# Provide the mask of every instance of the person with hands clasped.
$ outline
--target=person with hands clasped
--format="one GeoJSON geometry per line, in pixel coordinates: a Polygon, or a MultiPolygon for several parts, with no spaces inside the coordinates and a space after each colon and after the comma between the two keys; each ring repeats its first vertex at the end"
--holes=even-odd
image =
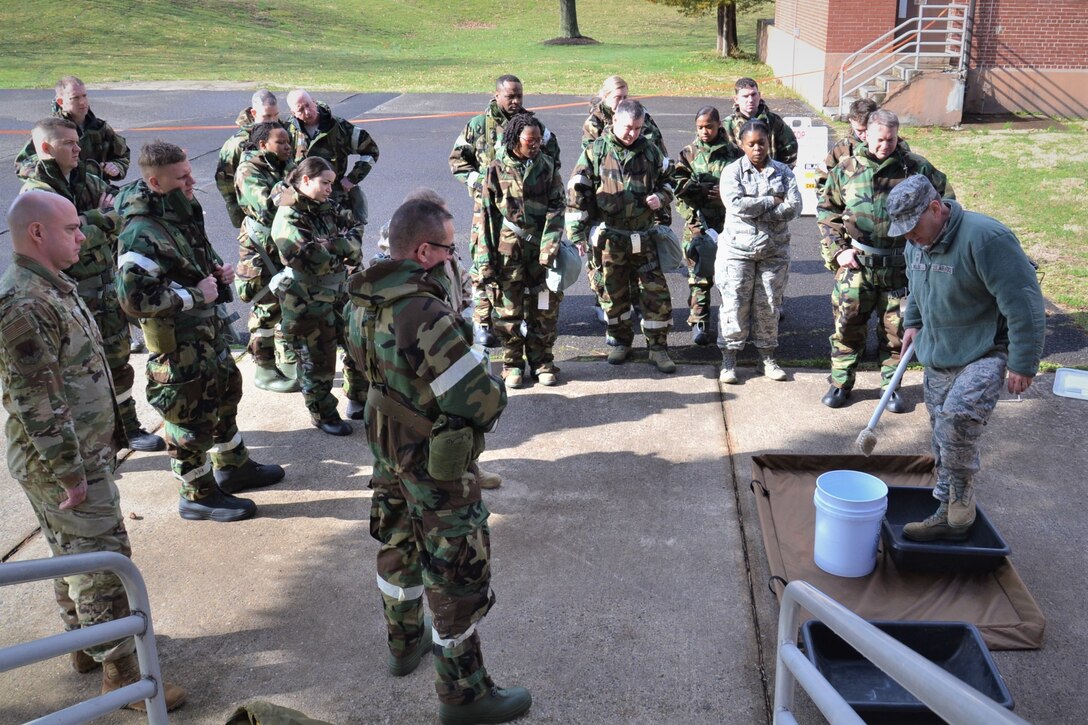
{"type": "Polygon", "coordinates": [[[770,380],[783,381],[788,378],[774,358],[777,341],[779,316],[788,279],[790,232],[787,224],[801,212],[801,198],[795,177],[789,165],[771,159],[770,130],[766,123],[754,118],[741,127],[738,137],[745,156],[726,167],[721,178],[721,198],[726,210],[724,229],[719,238],[714,277],[722,298],[719,341],[723,358],[719,380],[724,383],[737,383],[736,364],[737,354],[750,338],[761,356],[764,375],[770,380]]]}
{"type": "Polygon", "coordinates": [[[353,427],[340,417],[331,387],[335,373],[337,344],[344,339],[343,305],[346,293],[347,267],[358,265],[363,256],[355,222],[330,201],[336,176],[332,164],[319,157],[306,157],[287,177],[287,184],[293,191],[293,204],[280,206],[272,223],[271,234],[285,268],[272,279],[273,288],[280,297],[285,342],[295,349],[298,359],[298,379],[314,426],[331,435],[350,435],[353,427]]]}

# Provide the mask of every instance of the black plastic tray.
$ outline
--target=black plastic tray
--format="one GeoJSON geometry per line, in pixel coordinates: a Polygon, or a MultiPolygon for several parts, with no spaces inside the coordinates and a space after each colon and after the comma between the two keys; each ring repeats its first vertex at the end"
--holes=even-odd
{"type": "MultiPolygon", "coordinates": [[[[910,723],[943,722],[940,718],[887,674],[863,657],[822,622],[811,619],[802,625],[802,640],[807,657],[855,711],[867,722],[892,723],[910,723]]],[[[1006,708],[1013,709],[1013,699],[976,627],[965,622],[891,621],[872,621],[873,625],[1006,708]]]]}
{"type": "Polygon", "coordinates": [[[889,486],[887,513],[881,524],[881,537],[885,551],[898,568],[936,572],[985,572],[997,568],[1012,551],[991,523],[981,506],[977,506],[976,520],[971,528],[967,539],[961,542],[940,540],[929,542],[917,542],[904,538],[902,531],[905,524],[926,519],[936,508],[939,502],[931,496],[933,488],[889,486]]]}

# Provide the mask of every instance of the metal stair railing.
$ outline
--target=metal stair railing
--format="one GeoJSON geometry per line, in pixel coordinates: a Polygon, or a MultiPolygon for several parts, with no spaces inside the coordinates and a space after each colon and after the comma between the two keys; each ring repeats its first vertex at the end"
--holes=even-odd
{"type": "Polygon", "coordinates": [[[862,655],[894,679],[938,715],[949,723],[986,723],[990,725],[1023,725],[1027,722],[866,621],[807,582],[795,581],[787,585],[781,601],[779,621],[773,722],[777,725],[797,725],[793,714],[795,686],[800,684],[823,714],[831,723],[861,724],[862,720],[796,645],[802,607],[832,630],[862,655]]]}
{"type": "Polygon", "coordinates": [[[92,572],[109,571],[117,575],[125,587],[131,614],[123,618],[7,647],[0,649],[0,672],[6,671],[128,636],[133,636],[142,679],[107,694],[95,697],[33,721],[34,725],[76,725],[119,709],[132,702],[143,699],[147,705],[147,718],[150,725],[166,725],[168,721],[159,662],[152,624],[147,590],[138,569],[129,558],[114,552],[92,552],[21,562],[0,563],[0,586],[51,579],[92,572]]]}
{"type": "Polygon", "coordinates": [[[967,50],[970,34],[971,5],[963,3],[951,3],[939,5],[928,4],[920,6],[918,15],[903,22],[847,56],[839,67],[839,113],[844,116],[848,113],[849,98],[877,78],[894,72],[897,68],[919,70],[923,58],[944,58],[954,61],[956,72],[962,72],[966,64],[967,50]],[[924,48],[938,46],[944,49],[935,51],[924,48]]]}

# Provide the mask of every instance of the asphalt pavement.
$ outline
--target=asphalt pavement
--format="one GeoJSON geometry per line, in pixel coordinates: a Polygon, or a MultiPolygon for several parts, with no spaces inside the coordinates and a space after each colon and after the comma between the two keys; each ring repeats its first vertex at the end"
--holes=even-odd
{"type": "MultiPolygon", "coordinates": [[[[381,150],[379,160],[363,185],[369,199],[371,220],[363,242],[367,256],[375,252],[378,229],[392,214],[407,193],[420,186],[432,187],[447,199],[460,232],[457,243],[463,259],[467,259],[468,232],[471,220],[471,202],[464,187],[450,175],[447,162],[452,143],[471,115],[483,111],[490,97],[485,94],[439,94],[425,95],[318,93],[315,98],[330,105],[335,115],[356,120],[372,135],[381,150]]],[[[160,137],[188,150],[198,184],[197,197],[203,206],[210,239],[224,260],[237,261],[237,232],[230,225],[223,202],[213,181],[219,147],[231,135],[237,112],[248,106],[251,90],[195,90],[190,83],[156,89],[89,90],[93,110],[127,137],[134,159],[143,143],[160,137]]],[[[831,275],[821,264],[815,218],[805,215],[792,223],[792,259],[780,333],[780,359],[795,362],[827,359],[832,325],[830,299],[831,275]]],[[[564,358],[605,354],[604,329],[594,316],[588,283],[583,279],[569,291],[561,309],[557,354],[564,358]]],[[[0,91],[0,168],[10,167],[36,119],[48,115],[53,93],[45,90],[0,91]]],[[[572,96],[535,96],[529,86],[525,102],[559,139],[564,177],[573,168],[580,152],[581,128],[589,109],[585,99],[572,96]]],[[[704,105],[715,105],[725,114],[731,107],[730,99],[685,97],[649,97],[643,101],[661,129],[670,154],[675,155],[694,138],[694,114],[704,105]]],[[[718,359],[715,349],[689,346],[687,283],[683,273],[667,275],[673,303],[673,328],[669,341],[678,360],[712,363],[718,359]]],[[[1065,365],[1088,363],[1088,336],[1052,306],[1045,359],[1065,365]]],[[[772,109],[784,116],[810,117],[819,123],[810,107],[798,100],[770,101],[772,109]]],[[[14,174],[0,173],[0,204],[5,210],[20,186],[14,174]]],[[[235,329],[245,333],[246,305],[235,301],[230,307],[242,317],[235,329]]],[[[0,268],[10,260],[10,245],[0,244],[0,268]]],[[[674,230],[682,232],[679,215],[674,215],[674,230]]],[[[281,92],[281,111],[286,112],[286,92],[281,92]]],[[[126,180],[138,178],[135,163],[126,180]]],[[[7,227],[0,219],[0,240],[7,227]]],[[[875,343],[870,344],[870,357],[875,359],[875,343]]]]}
{"type": "MultiPolygon", "coordinates": [[[[745,365],[742,386],[718,387],[713,351],[687,347],[687,332],[674,332],[673,345],[683,363],[675,376],[660,375],[640,354],[623,367],[603,363],[603,329],[594,321],[584,280],[564,302],[557,353],[562,385],[514,391],[498,431],[489,437],[483,465],[505,476],[504,487],[489,493],[497,605],[481,627],[488,667],[499,683],[528,685],[536,699],[526,723],[767,723],[774,669],[777,604],[766,586],[766,559],[748,485],[751,457],[765,452],[849,454],[878,397],[876,373],[863,372],[850,406],[833,412],[818,403],[826,384],[822,370],[791,367],[789,383],[768,382],[745,365]]],[[[164,675],[190,690],[190,701],[171,718],[176,723],[222,723],[233,707],[250,699],[267,699],[334,723],[435,723],[431,663],[403,680],[385,675],[382,621],[372,571],[377,546],[368,533],[370,456],[361,432],[333,439],[311,427],[300,397],[255,390],[251,361],[241,359],[245,386],[239,424],[255,459],[286,466],[285,482],[253,495],[261,510],[252,521],[226,525],[183,521],[176,514],[177,490],[164,453],[131,455],[121,464],[119,486],[136,562],[148,583],[164,675]]],[[[1021,716],[1038,723],[1075,722],[1088,710],[1088,681],[1082,666],[1088,633],[1082,613],[1086,589],[1085,525],[1080,506],[1088,463],[1088,403],[1052,394],[1053,375],[1041,375],[1022,400],[1003,400],[983,436],[981,499],[1013,548],[1013,561],[1049,620],[1042,650],[996,654],[1021,716]]],[[[484,107],[486,96],[316,95],[341,115],[363,119],[383,151],[367,186],[375,227],[415,186],[430,185],[449,199],[467,244],[470,200],[449,174],[445,158],[467,115],[484,107]]],[[[230,128],[171,131],[146,128],[230,125],[249,91],[91,90],[95,110],[124,132],[133,147],[160,135],[191,150],[212,237],[224,259],[236,259],[235,238],[212,180],[215,154],[230,128]]],[[[819,265],[812,218],[795,221],[792,272],[783,327],[782,358],[826,357],[830,277],[819,265]]],[[[95,693],[98,675],[79,676],[60,657],[0,677],[0,722],[23,722],[95,693]]],[[[55,633],[60,627],[48,582],[0,589],[0,646],[55,633]]],[[[4,471],[0,477],[0,553],[22,560],[48,556],[24,495],[4,471]]],[[[883,418],[877,453],[926,453],[929,435],[918,372],[903,381],[910,412],[883,418]]],[[[646,99],[674,154],[689,138],[693,112],[711,99],[646,99]]],[[[26,130],[49,105],[49,92],[0,92],[0,128],[26,130]]],[[[540,111],[563,145],[564,169],[574,166],[584,105],[540,111]]],[[[1047,359],[1085,364],[1088,346],[1082,338],[1058,338],[1051,326],[1047,359]]],[[[142,398],[144,356],[135,357],[137,398],[144,423],[158,422],[142,398]]],[[[10,163],[25,137],[0,133],[0,163],[10,163]]],[[[686,312],[686,285],[679,275],[670,276],[678,324],[686,312]]],[[[0,199],[5,207],[18,187],[12,175],[0,181],[0,199]]],[[[565,105],[579,99],[529,96],[529,106],[565,105]]],[[[117,713],[102,723],[138,722],[133,713],[117,713]]],[[[11,258],[0,234],[0,265],[11,258]]],[[[802,705],[803,722],[819,721],[802,705]]]]}

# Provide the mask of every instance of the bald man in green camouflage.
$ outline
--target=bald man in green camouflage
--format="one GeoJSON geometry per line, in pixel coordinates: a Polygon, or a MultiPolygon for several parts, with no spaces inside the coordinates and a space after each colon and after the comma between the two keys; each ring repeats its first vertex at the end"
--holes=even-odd
{"type": "MultiPolygon", "coordinates": [[[[61,195],[32,189],[18,197],[7,214],[15,258],[0,280],[0,387],[7,416],[7,466],[26,494],[53,555],[108,551],[132,556],[112,472],[120,421],[109,367],[96,322],[77,292],[77,283],[61,271],[79,261],[80,248],[85,239],[75,205],[61,195]]],[[[129,616],[124,584],[111,571],[71,576],[54,580],[54,594],[67,631],[129,616]]],[[[141,678],[132,638],[124,638],[72,653],[71,664],[81,674],[103,667],[103,693],[116,690],[141,678]]],[[[185,690],[165,683],[164,694],[169,710],[183,703],[185,690]]],[[[143,700],[129,707],[144,709],[143,700]]]]}

